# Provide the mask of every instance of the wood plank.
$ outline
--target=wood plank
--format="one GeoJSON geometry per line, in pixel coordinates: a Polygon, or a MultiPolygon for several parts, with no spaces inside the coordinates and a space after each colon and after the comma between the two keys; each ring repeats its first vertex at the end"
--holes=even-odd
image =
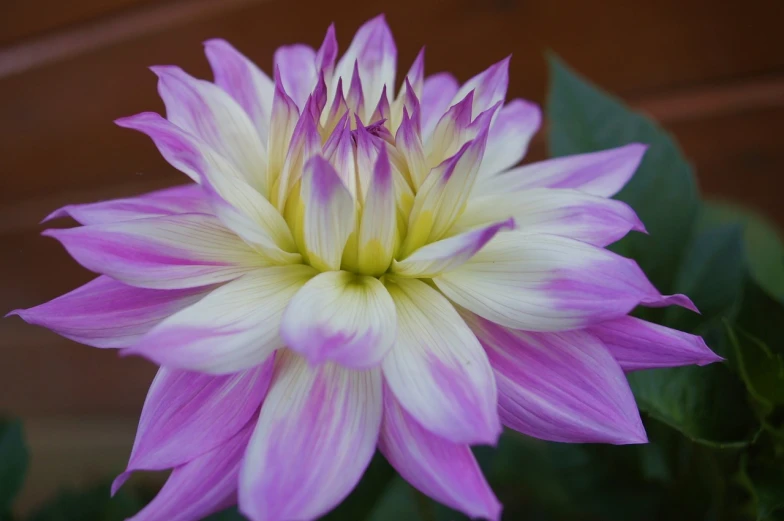
{"type": "MultiPolygon", "coordinates": [[[[546,48],[554,49],[581,71],[611,91],[634,96],[680,86],[784,69],[784,54],[777,52],[777,17],[782,5],[778,0],[756,0],[718,5],[706,0],[649,0],[631,3],[622,0],[588,3],[578,0],[553,0],[549,2],[477,2],[470,0],[403,0],[389,6],[388,18],[398,37],[401,62],[405,68],[422,44],[428,44],[428,71],[453,70],[462,80],[510,52],[514,53],[510,94],[542,101],[547,77],[542,55],[546,48]]],[[[100,47],[83,54],[0,80],[0,151],[5,175],[0,178],[0,201],[5,204],[39,195],[106,184],[129,183],[139,172],[148,175],[161,167],[158,157],[143,137],[135,137],[111,125],[114,118],[145,110],[162,110],[147,64],[178,63],[197,75],[209,76],[199,43],[210,36],[227,36],[269,71],[273,49],[280,44],[301,41],[317,44],[328,22],[336,19],[343,49],[357,24],[376,13],[377,6],[340,0],[333,2],[304,0],[293,10],[290,2],[275,1],[250,5],[207,19],[195,19],[175,28],[162,27],[109,47],[100,47]]]]}

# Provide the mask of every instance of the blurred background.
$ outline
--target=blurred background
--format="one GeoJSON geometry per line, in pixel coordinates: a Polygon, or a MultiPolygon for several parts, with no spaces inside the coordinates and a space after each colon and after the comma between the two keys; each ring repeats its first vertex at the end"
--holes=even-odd
{"type": "MultiPolygon", "coordinates": [[[[148,110],[163,111],[148,65],[177,64],[196,76],[211,77],[200,43],[211,37],[225,37],[269,72],[275,47],[301,41],[317,47],[330,21],[336,23],[341,50],[346,48],[355,29],[365,20],[384,11],[397,39],[401,75],[405,72],[421,46],[426,45],[426,72],[451,71],[462,81],[512,53],[510,97],[524,97],[543,104],[547,80],[545,52],[550,49],[597,84],[653,117],[675,135],[695,169],[704,194],[726,196],[752,207],[784,227],[784,41],[781,36],[784,7],[782,0],[714,1],[710,0],[401,0],[386,2],[329,0],[0,0],[0,313],[41,303],[80,285],[94,277],[71,260],[55,240],[40,237],[39,220],[60,206],[140,193],[186,181],[184,176],[166,164],[147,137],[113,126],[112,119],[148,110]]],[[[18,507],[24,511],[65,485],[82,485],[122,468],[128,456],[138,415],[155,368],[141,359],[119,359],[115,352],[82,347],[15,318],[0,320],[0,411],[23,419],[32,454],[31,467],[18,507]]],[[[546,157],[545,141],[541,135],[531,149],[530,160],[546,157]]]]}

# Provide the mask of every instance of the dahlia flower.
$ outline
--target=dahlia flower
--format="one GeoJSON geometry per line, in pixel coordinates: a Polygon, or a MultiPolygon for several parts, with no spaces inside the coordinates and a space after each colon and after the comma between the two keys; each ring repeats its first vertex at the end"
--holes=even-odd
{"type": "Polygon", "coordinates": [[[631,207],[610,198],[631,178],[646,148],[640,144],[517,167],[542,119],[537,105],[517,99],[506,102],[509,59],[504,59],[461,85],[448,73],[424,76],[424,53],[419,54],[402,82],[396,82],[396,46],[383,16],[363,24],[340,60],[333,26],[317,51],[305,45],[284,46],[275,51],[274,81],[223,39],[205,42],[215,82],[196,79],[175,66],[153,66],[167,115],[144,113],[118,120],[118,125],[146,133],[170,164],[192,178],[192,183],[131,198],[64,207],[48,217],[72,216],[82,227],[48,230],[82,266],[101,275],[95,280],[46,304],[13,313],[78,342],[146,357],[161,366],[147,396],[127,470],[115,480],[115,491],[134,470],[174,469],[159,494],[134,520],[194,520],[234,503],[252,521],[313,520],[339,504],[357,484],[377,447],[403,478],[429,497],[476,518],[499,519],[501,508],[472,455],[471,444],[495,444],[503,425],[532,437],[563,442],[644,443],[647,437],[623,371],[711,362],[718,359],[698,337],[628,316],[636,306],[693,305],[685,295],[661,296],[635,262],[604,249],[630,231],[645,231],[631,207]]]}

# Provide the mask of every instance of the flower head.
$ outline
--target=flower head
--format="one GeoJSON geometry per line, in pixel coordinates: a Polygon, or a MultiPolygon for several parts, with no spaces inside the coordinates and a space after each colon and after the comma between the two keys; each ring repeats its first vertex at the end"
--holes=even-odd
{"type": "Polygon", "coordinates": [[[49,217],[72,216],[84,226],[48,231],[85,267],[102,275],[83,287],[43,305],[14,313],[80,342],[148,357],[161,366],[148,394],[128,468],[115,483],[115,489],[136,469],[174,469],[162,492],[136,519],[196,519],[235,501],[252,521],[314,519],[337,505],[354,488],[377,447],[405,479],[431,497],[476,518],[499,519],[500,507],[471,454],[470,444],[495,444],[503,424],[533,437],[566,442],[641,443],[647,439],[623,371],[716,361],[700,338],[627,316],[635,306],[693,305],[685,296],[661,296],[634,262],[603,249],[631,231],[645,231],[631,207],[610,198],[630,179],[646,148],[640,144],[517,167],[542,119],[537,105],[518,99],[506,102],[509,60],[505,59],[461,85],[447,73],[424,76],[424,53],[420,53],[402,81],[396,81],[396,46],[383,16],[363,24],[340,60],[332,26],[319,50],[303,45],[282,46],[275,54],[274,81],[224,40],[209,40],[205,47],[216,81],[198,80],[176,67],[154,67],[167,116],[145,113],[118,120],[119,125],[147,133],[170,164],[192,178],[192,184],[131,198],[63,208],[49,217]]]}

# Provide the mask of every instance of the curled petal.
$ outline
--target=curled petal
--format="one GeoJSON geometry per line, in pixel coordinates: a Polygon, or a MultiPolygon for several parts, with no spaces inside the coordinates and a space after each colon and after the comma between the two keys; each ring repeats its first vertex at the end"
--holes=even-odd
{"type": "Polygon", "coordinates": [[[228,507],[235,502],[239,471],[247,444],[256,422],[251,421],[232,438],[213,450],[173,470],[166,483],[153,500],[142,510],[127,521],[190,521],[201,518],[228,507]]]}
{"type": "Polygon", "coordinates": [[[314,156],[306,166],[302,182],[301,196],[304,203],[304,240],[311,265],[322,271],[339,270],[344,246],[355,227],[356,217],[353,198],[340,179],[332,166],[320,156],[314,156]]]}
{"type": "Polygon", "coordinates": [[[629,316],[601,323],[586,330],[605,345],[624,371],[680,366],[693,364],[701,366],[723,360],[719,356],[712,352],[701,337],[641,320],[629,316]]]}
{"type": "Polygon", "coordinates": [[[17,315],[29,323],[45,327],[69,339],[95,347],[106,348],[125,348],[134,344],[155,325],[172,314],[195,303],[211,291],[213,287],[164,290],[157,290],[128,286],[105,276],[101,276],[88,283],[51,301],[29,309],[12,311],[9,315],[17,315]]]}
{"type": "Polygon", "coordinates": [[[430,137],[438,122],[445,112],[450,107],[451,102],[458,90],[458,83],[455,77],[448,73],[438,73],[425,78],[421,97],[420,95],[422,111],[422,137],[424,141],[430,137]]]}
{"type": "Polygon", "coordinates": [[[631,207],[623,202],[596,196],[574,190],[541,188],[523,191],[475,197],[470,199],[464,211],[449,233],[457,233],[513,216],[520,232],[528,234],[549,234],[571,238],[599,246],[606,246],[622,238],[631,230],[645,232],[645,227],[631,207]]]}
{"type": "Polygon", "coordinates": [[[283,351],[278,358],[270,390],[266,398],[240,474],[239,499],[240,509],[248,518],[270,520],[315,519],[341,502],[359,481],[374,452],[379,432],[382,410],[381,376],[378,370],[352,371],[333,364],[325,364],[312,369],[303,358],[290,351],[283,351]]]}
{"type": "Polygon", "coordinates": [[[510,219],[431,243],[417,250],[402,261],[394,261],[391,272],[400,276],[422,278],[431,278],[448,271],[454,270],[466,262],[472,257],[499,232],[505,229],[513,229],[515,225],[514,219],[510,219]]]}
{"type": "Polygon", "coordinates": [[[161,289],[187,288],[208,285],[231,280],[252,269],[261,265],[262,258],[236,235],[227,229],[214,217],[202,214],[184,214],[175,216],[153,217],[118,223],[85,226],[69,229],[50,229],[43,233],[60,241],[74,258],[86,268],[133,286],[161,289]]]}
{"type": "Polygon", "coordinates": [[[215,83],[230,95],[245,111],[253,122],[262,143],[266,145],[269,135],[269,121],[272,109],[272,103],[274,92],[274,82],[251,61],[225,40],[221,39],[210,39],[204,43],[206,55],[212,69],[215,79],[215,83]]]}
{"type": "Polygon", "coordinates": [[[473,518],[489,519],[496,521],[500,518],[501,506],[486,481],[468,445],[451,442],[425,429],[401,407],[390,390],[385,388],[384,399],[384,415],[379,442],[379,448],[386,458],[402,477],[423,493],[450,507],[461,511],[473,518]]]}
{"type": "Polygon", "coordinates": [[[318,71],[316,65],[316,51],[308,45],[299,44],[279,47],[274,53],[274,65],[277,75],[276,80],[280,81],[286,91],[301,110],[305,108],[305,102],[315,87],[318,77],[318,71]]]}
{"type": "Polygon", "coordinates": [[[438,288],[451,300],[486,319],[508,327],[534,331],[556,331],[582,328],[595,323],[625,316],[637,305],[660,306],[675,303],[689,307],[694,305],[683,295],[664,297],[655,289],[635,262],[600,248],[570,239],[548,235],[527,235],[516,232],[500,233],[464,265],[433,279],[438,288]]]}
{"type": "Polygon", "coordinates": [[[473,112],[477,114],[486,110],[505,99],[509,78],[509,68],[510,56],[493,65],[484,71],[473,77],[469,81],[462,85],[453,98],[451,103],[455,103],[462,99],[470,92],[474,91],[473,104],[473,112]]]}
{"type": "Polygon", "coordinates": [[[535,104],[517,98],[501,108],[491,126],[488,138],[487,149],[480,170],[480,176],[487,176],[501,172],[519,163],[526,154],[530,141],[538,130],[542,119],[541,109],[535,104]]]}
{"type": "Polygon", "coordinates": [[[69,216],[81,224],[90,225],[132,220],[138,218],[186,213],[210,213],[212,209],[201,185],[189,184],[156,191],[129,198],[116,199],[94,203],[68,205],[49,214],[42,222],[46,222],[53,219],[69,216]]]}
{"type": "Polygon", "coordinates": [[[630,179],[639,165],[648,146],[640,144],[630,144],[618,148],[583,154],[561,157],[522,166],[493,177],[481,186],[481,193],[501,193],[525,190],[533,188],[570,188],[601,197],[610,197],[616,194],[630,179]]]}
{"type": "Polygon", "coordinates": [[[647,439],[633,395],[620,367],[606,348],[590,335],[582,331],[538,333],[509,329],[465,312],[464,317],[486,350],[495,374],[499,392],[499,410],[504,424],[527,435],[553,441],[576,443],[600,442],[617,444],[644,443],[647,439]]]}
{"type": "Polygon", "coordinates": [[[164,366],[217,374],[224,374],[249,368],[262,363],[277,349],[284,347],[279,331],[283,313],[293,296],[316,272],[308,266],[292,265],[259,269],[219,288],[197,303],[175,314],[155,327],[128,352],[142,355],[164,366]]]}
{"type": "Polygon", "coordinates": [[[159,92],[165,103],[169,121],[202,140],[234,166],[254,188],[266,195],[267,182],[267,164],[264,152],[264,145],[250,117],[228,93],[213,83],[195,79],[177,67],[152,67],[159,79],[159,92]]]}
{"type": "Polygon", "coordinates": [[[486,356],[477,340],[452,306],[443,296],[423,282],[415,279],[396,279],[388,281],[387,286],[397,309],[398,330],[396,343],[384,360],[382,366],[386,382],[403,408],[427,430],[456,443],[495,443],[501,430],[497,413],[496,388],[491,369],[486,356]]]}
{"type": "Polygon", "coordinates": [[[112,484],[113,495],[133,472],[139,470],[163,470],[183,465],[219,447],[230,440],[255,416],[266,393],[272,374],[273,360],[261,365],[232,375],[216,376],[167,368],[160,368],[148,391],[127,469],[112,484]]]}
{"type": "Polygon", "coordinates": [[[396,331],[396,315],[395,306],[385,287],[378,279],[342,271],[333,271],[319,274],[304,285],[292,299],[283,316],[281,334],[287,346],[301,354],[312,364],[334,361],[344,367],[363,369],[378,365],[394,343],[396,331]]]}

